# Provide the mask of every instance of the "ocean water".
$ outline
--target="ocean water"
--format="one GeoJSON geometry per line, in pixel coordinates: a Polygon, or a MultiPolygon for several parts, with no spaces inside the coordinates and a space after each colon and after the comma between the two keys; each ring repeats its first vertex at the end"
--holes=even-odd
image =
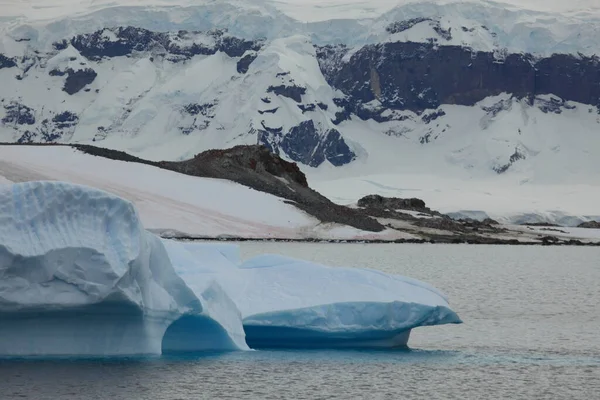
{"type": "Polygon", "coordinates": [[[465,322],[461,325],[413,329],[408,350],[380,351],[263,351],[199,354],[179,358],[165,357],[144,359],[94,360],[0,360],[0,399],[279,399],[600,399],[600,248],[443,245],[402,245],[242,243],[244,257],[265,253],[279,253],[332,265],[369,267],[406,275],[429,282],[448,294],[452,306],[465,322]]]}

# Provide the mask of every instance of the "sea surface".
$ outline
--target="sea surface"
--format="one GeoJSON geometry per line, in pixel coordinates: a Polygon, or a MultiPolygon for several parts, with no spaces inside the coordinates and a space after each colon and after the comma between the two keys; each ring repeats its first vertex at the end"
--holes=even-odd
{"type": "Polygon", "coordinates": [[[460,325],[413,329],[408,350],[382,351],[263,351],[199,354],[181,358],[164,357],[143,359],[95,360],[0,360],[0,399],[219,399],[600,399],[600,249],[569,247],[525,247],[449,245],[242,243],[244,257],[265,253],[279,253],[327,264],[375,268],[416,278],[432,284],[449,295],[451,306],[465,321],[460,325]]]}

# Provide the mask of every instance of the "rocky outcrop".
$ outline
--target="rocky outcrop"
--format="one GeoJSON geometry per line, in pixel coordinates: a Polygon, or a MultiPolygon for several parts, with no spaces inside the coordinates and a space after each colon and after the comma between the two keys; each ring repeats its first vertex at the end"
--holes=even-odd
{"type": "Polygon", "coordinates": [[[292,85],[279,85],[277,86],[269,86],[267,89],[267,93],[273,93],[277,95],[286,97],[291,99],[299,103],[302,101],[302,97],[306,92],[306,88],[298,86],[292,85]]]}
{"type": "MultiPolygon", "coordinates": [[[[100,30],[93,33],[78,35],[70,40],[70,44],[74,47],[85,57],[92,60],[99,60],[105,57],[117,57],[130,55],[134,52],[140,52],[144,51],[176,56],[170,60],[188,59],[196,55],[211,55],[221,51],[232,57],[240,57],[249,50],[256,51],[260,49],[263,41],[241,39],[226,35],[226,30],[217,29],[205,32],[193,32],[182,30],[175,33],[165,32],[156,32],[145,29],[130,26],[100,30]]],[[[57,49],[63,47],[64,43],[58,42],[53,45],[57,49]]]]}
{"type": "Polygon", "coordinates": [[[13,101],[8,104],[4,105],[5,112],[5,116],[2,118],[1,122],[6,125],[10,125],[14,126],[21,125],[33,125],[36,121],[34,111],[33,109],[25,105],[18,102],[13,101]]]}
{"type": "Polygon", "coordinates": [[[328,199],[309,187],[305,176],[295,163],[287,162],[269,151],[266,147],[258,145],[248,146],[238,146],[224,150],[211,150],[198,154],[192,159],[179,162],[154,162],[141,159],[123,152],[86,145],[71,145],[86,153],[116,160],[141,163],[193,176],[227,179],[263,192],[269,193],[287,200],[295,206],[325,223],[337,223],[354,227],[361,230],[376,232],[382,231],[386,228],[376,220],[360,210],[353,209],[335,204],[328,199]]]}
{"type": "Polygon", "coordinates": [[[596,229],[600,229],[600,221],[590,221],[582,223],[578,226],[579,228],[596,229]]]}
{"type": "MultiPolygon", "coordinates": [[[[339,55],[348,53],[346,48],[329,46],[317,49],[321,69],[330,84],[347,95],[346,106],[354,113],[361,105],[377,100],[383,105],[382,111],[389,109],[418,111],[437,108],[443,104],[453,104],[471,106],[487,97],[509,92],[518,98],[533,98],[538,95],[553,94],[567,101],[574,101],[597,106],[600,100],[600,78],[597,73],[600,62],[599,57],[586,57],[579,55],[558,55],[538,60],[527,54],[509,54],[500,56],[496,53],[476,51],[461,46],[446,46],[429,43],[396,42],[364,46],[346,60],[339,55]]],[[[392,29],[403,29],[399,26],[392,29]]]]}
{"type": "Polygon", "coordinates": [[[6,68],[10,68],[18,66],[15,60],[11,58],[9,58],[2,54],[0,54],[0,69],[6,68]]]}
{"type": "Polygon", "coordinates": [[[97,74],[94,70],[90,68],[75,71],[72,69],[68,69],[65,71],[67,75],[63,88],[63,90],[70,95],[72,95],[80,91],[86,86],[94,81],[97,76],[97,74]]]}
{"type": "Polygon", "coordinates": [[[80,118],[76,114],[69,111],[65,111],[54,115],[53,119],[44,119],[39,126],[34,129],[24,131],[17,141],[19,143],[50,143],[55,142],[62,138],[63,136],[72,134],[80,118]]]}
{"type": "Polygon", "coordinates": [[[282,139],[278,147],[282,150],[293,160],[314,167],[321,165],[326,160],[336,166],[344,165],[352,161],[356,156],[349,147],[336,129],[329,129],[322,134],[316,127],[312,120],[307,120],[292,128],[282,139]]]}
{"type": "Polygon", "coordinates": [[[394,210],[408,210],[429,213],[433,211],[429,208],[428,208],[423,200],[416,198],[403,199],[401,198],[391,198],[378,195],[368,195],[358,200],[357,206],[369,209],[394,210]]]}
{"type": "Polygon", "coordinates": [[[244,56],[237,62],[236,67],[238,73],[243,74],[247,73],[252,62],[257,58],[258,54],[256,52],[252,52],[244,56]]]}

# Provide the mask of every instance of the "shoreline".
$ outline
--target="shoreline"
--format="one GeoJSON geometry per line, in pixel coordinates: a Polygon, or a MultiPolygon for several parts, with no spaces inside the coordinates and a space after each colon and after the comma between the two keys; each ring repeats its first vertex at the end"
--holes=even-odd
{"type": "Polygon", "coordinates": [[[576,239],[553,241],[549,240],[533,241],[520,241],[513,239],[478,240],[457,238],[453,240],[417,239],[396,239],[392,240],[368,239],[333,239],[311,238],[295,239],[297,238],[256,238],[234,237],[209,237],[187,236],[159,236],[163,239],[181,241],[204,242],[263,242],[286,243],[317,243],[340,244],[431,244],[474,245],[515,246],[555,246],[592,247],[600,247],[600,242],[586,242],[576,239]]]}

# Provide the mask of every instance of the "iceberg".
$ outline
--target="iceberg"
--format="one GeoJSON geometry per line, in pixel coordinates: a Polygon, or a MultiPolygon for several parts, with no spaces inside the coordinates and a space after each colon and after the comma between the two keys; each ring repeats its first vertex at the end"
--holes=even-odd
{"type": "Polygon", "coordinates": [[[461,322],[457,314],[450,309],[447,298],[435,288],[419,281],[370,269],[331,267],[277,255],[262,255],[242,262],[239,246],[233,244],[181,242],[159,238],[144,229],[133,204],[111,194],[89,187],[58,182],[31,182],[0,186],[0,356],[113,356],[156,355],[181,352],[241,350],[268,348],[406,347],[412,328],[461,322]]]}
{"type": "Polygon", "coordinates": [[[216,245],[192,243],[181,244],[173,241],[165,241],[175,269],[191,288],[207,279],[215,279],[229,295],[241,313],[247,344],[252,348],[335,348],[346,347],[385,348],[406,346],[412,329],[416,327],[458,323],[462,322],[456,313],[450,309],[447,297],[432,286],[413,279],[369,269],[330,267],[278,255],[261,255],[238,265],[231,263],[239,258],[224,255],[236,254],[234,250],[221,244],[216,245]]]}
{"type": "Polygon", "coordinates": [[[0,187],[0,356],[82,356],[149,355],[180,351],[247,349],[239,311],[216,281],[208,281],[192,290],[174,271],[162,240],[143,229],[136,211],[131,203],[102,191],[83,186],[54,182],[31,182],[0,187]]]}

